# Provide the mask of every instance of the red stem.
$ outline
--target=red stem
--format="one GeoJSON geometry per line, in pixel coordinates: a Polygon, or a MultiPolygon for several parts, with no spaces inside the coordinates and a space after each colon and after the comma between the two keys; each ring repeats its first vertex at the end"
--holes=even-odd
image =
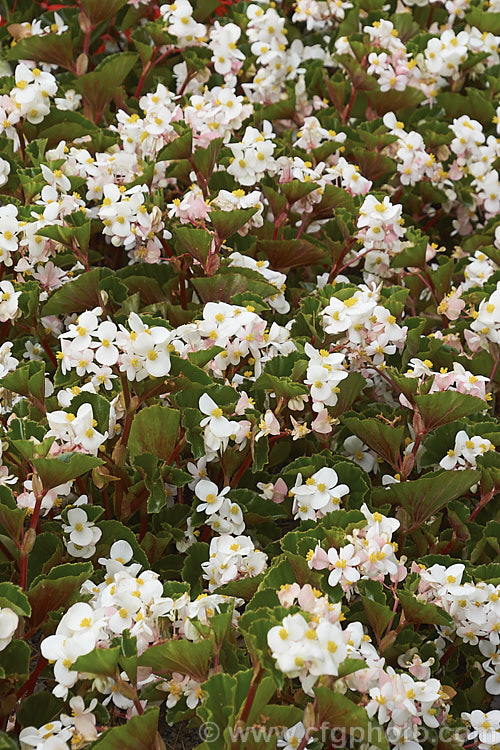
{"type": "Polygon", "coordinates": [[[139,700],[139,698],[135,698],[134,701],[134,705],[139,715],[142,715],[144,711],[144,710],[139,700]]]}
{"type": "Polygon", "coordinates": [[[239,481],[250,465],[252,461],[252,454],[251,450],[250,450],[236,473],[233,477],[231,481],[231,487],[236,488],[239,481]]]}
{"type": "Polygon", "coordinates": [[[155,66],[161,62],[164,58],[170,54],[175,53],[179,50],[175,49],[171,49],[158,56],[158,57],[155,61],[154,56],[154,51],[152,57],[148,63],[144,66],[134,95],[137,100],[141,94],[147,76],[155,66]]]}
{"type": "Polygon", "coordinates": [[[20,586],[23,591],[25,591],[27,587],[28,560],[28,554],[21,549],[20,560],[20,566],[19,570],[20,576],[20,586]]]}
{"type": "Polygon", "coordinates": [[[36,497],[35,506],[31,520],[30,524],[29,529],[36,529],[39,518],[41,506],[43,499],[46,493],[42,492],[41,494],[36,497]]]}
{"type": "Polygon", "coordinates": [[[300,239],[301,236],[309,224],[309,221],[305,217],[302,221],[298,231],[296,239],[300,239]]]}
{"type": "Polygon", "coordinates": [[[33,672],[25,683],[21,687],[16,694],[19,700],[27,691],[28,696],[32,694],[37,682],[39,676],[45,667],[48,663],[47,659],[40,655],[38,658],[37,664],[33,672]]]}
{"type": "Polygon", "coordinates": [[[345,256],[351,248],[355,241],[355,239],[351,239],[345,241],[344,247],[338,259],[332,268],[328,278],[328,284],[334,279],[338,272],[337,268],[338,269],[345,256]]]}
{"type": "Polygon", "coordinates": [[[180,274],[178,281],[180,297],[181,306],[185,311],[187,308],[186,289],[185,282],[185,278],[183,274],[180,274]]]}
{"type": "Polygon", "coordinates": [[[186,76],[186,77],[178,93],[179,97],[183,95],[186,88],[190,81],[195,77],[196,73],[192,72],[186,76]]]}
{"type": "Polygon", "coordinates": [[[40,342],[51,362],[55,368],[56,370],[58,367],[58,362],[48,343],[48,341],[44,338],[40,338],[40,342]]]}
{"type": "Polygon", "coordinates": [[[499,359],[495,359],[494,364],[489,377],[489,380],[492,381],[495,376],[498,366],[500,360],[499,359]]]}
{"type": "Polygon", "coordinates": [[[254,673],[249,689],[247,697],[239,718],[239,721],[246,724],[253,704],[258,686],[264,674],[265,671],[260,665],[254,673]]]}
{"type": "Polygon", "coordinates": [[[352,88],[350,98],[343,112],[339,113],[341,117],[342,124],[345,125],[348,121],[357,93],[356,89],[353,85],[352,88]]]}
{"type": "Polygon", "coordinates": [[[140,513],[140,524],[139,541],[142,541],[148,529],[148,520],[147,505],[142,505],[140,513]]]}
{"type": "Polygon", "coordinates": [[[492,498],[494,494],[493,490],[481,497],[480,501],[476,507],[471,513],[466,521],[468,522],[472,521],[478,514],[489,502],[492,498]]]}

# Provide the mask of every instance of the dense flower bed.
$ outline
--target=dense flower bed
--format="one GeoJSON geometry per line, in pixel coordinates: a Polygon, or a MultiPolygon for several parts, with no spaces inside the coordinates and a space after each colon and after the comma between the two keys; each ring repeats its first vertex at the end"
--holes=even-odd
{"type": "Polygon", "coordinates": [[[500,742],[500,472],[498,406],[500,379],[500,124],[500,3],[471,0],[281,0],[277,2],[94,0],[56,4],[19,0],[2,4],[0,80],[0,748],[30,750],[163,750],[170,725],[190,721],[204,750],[349,747],[394,750],[497,748],[500,742]]]}

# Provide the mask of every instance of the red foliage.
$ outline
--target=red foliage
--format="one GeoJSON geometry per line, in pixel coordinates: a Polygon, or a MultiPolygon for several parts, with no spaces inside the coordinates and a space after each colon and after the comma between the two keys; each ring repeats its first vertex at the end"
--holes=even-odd
{"type": "Polygon", "coordinates": [[[220,0],[220,4],[219,5],[215,10],[215,14],[219,15],[220,16],[225,15],[228,11],[229,7],[239,1],[237,0],[220,0]]]}

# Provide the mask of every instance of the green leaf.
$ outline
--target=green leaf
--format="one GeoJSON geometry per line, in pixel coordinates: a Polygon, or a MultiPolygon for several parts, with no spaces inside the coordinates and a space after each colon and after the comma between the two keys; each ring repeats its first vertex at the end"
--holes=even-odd
{"type": "Polygon", "coordinates": [[[145,480],[145,485],[149,492],[149,496],[147,500],[147,509],[148,513],[158,513],[166,506],[167,498],[159,472],[156,478],[150,479],[147,476],[145,480]]]}
{"type": "Polygon", "coordinates": [[[98,740],[92,743],[92,750],[151,750],[157,746],[156,741],[159,716],[159,708],[148,708],[142,715],[132,717],[123,725],[110,729],[100,736],[98,740]]]}
{"type": "MultiPolygon", "coordinates": [[[[203,685],[203,690],[206,698],[198,708],[197,713],[205,725],[217,727],[217,734],[210,743],[209,747],[215,750],[224,750],[229,746],[226,738],[228,725],[235,724],[238,707],[234,704],[239,703],[236,696],[239,678],[240,682],[246,672],[235,676],[221,673],[212,675],[203,685]]],[[[247,692],[249,688],[249,680],[247,676],[247,692]]]]}
{"type": "MultiPolygon", "coordinates": [[[[321,248],[314,245],[306,240],[300,239],[292,240],[258,240],[257,247],[260,255],[269,260],[271,267],[276,270],[285,272],[292,268],[304,266],[310,266],[324,261],[325,257],[325,251],[321,248]]],[[[345,191],[340,191],[345,195],[345,191]]]]}
{"type": "Polygon", "coordinates": [[[182,411],[182,425],[186,430],[186,439],[192,450],[194,459],[197,460],[205,455],[205,449],[203,433],[203,429],[199,426],[202,419],[201,412],[197,409],[188,407],[184,407],[182,411]]]}
{"type": "Polygon", "coordinates": [[[30,553],[28,563],[28,585],[30,585],[36,576],[42,573],[47,573],[53,567],[62,561],[63,555],[63,545],[59,529],[57,533],[43,532],[37,535],[34,545],[30,553]]]}
{"type": "Polygon", "coordinates": [[[339,385],[340,392],[338,394],[338,400],[334,407],[332,407],[332,413],[334,417],[339,417],[348,411],[367,383],[365,379],[360,373],[350,372],[348,377],[341,381],[339,385]]]}
{"type": "Polygon", "coordinates": [[[41,310],[41,315],[45,316],[77,313],[92,309],[100,304],[99,290],[98,286],[102,271],[98,268],[94,268],[89,271],[79,276],[74,280],[64,285],[53,293],[41,310]]]}
{"type": "Polygon", "coordinates": [[[364,708],[355,704],[348,698],[325,687],[318,687],[313,690],[316,697],[316,707],[317,725],[321,726],[325,724],[337,729],[345,729],[362,728],[368,731],[369,721],[368,716],[364,708]]]}
{"type": "Polygon", "coordinates": [[[43,691],[24,698],[18,711],[16,718],[22,728],[29,726],[39,727],[54,720],[59,718],[60,714],[64,712],[65,706],[63,701],[47,691],[43,691]]]}
{"type": "Polygon", "coordinates": [[[263,579],[264,574],[260,574],[252,578],[244,578],[234,581],[229,582],[217,588],[216,594],[239,597],[246,601],[250,601],[254,595],[263,579]]]}
{"type": "Polygon", "coordinates": [[[31,650],[29,646],[26,642],[19,640],[13,640],[7,647],[0,652],[0,667],[11,681],[16,682],[24,682],[27,678],[29,674],[29,662],[31,655],[31,650]]]}
{"type": "Polygon", "coordinates": [[[223,145],[223,138],[217,138],[212,140],[207,148],[197,148],[194,152],[193,159],[196,169],[206,181],[209,179],[214,169],[215,163],[223,145]]]}
{"type": "Polygon", "coordinates": [[[383,504],[388,502],[394,505],[401,505],[407,512],[411,520],[410,530],[418,529],[429,517],[435,514],[445,507],[447,503],[458,498],[465,493],[480,479],[481,473],[475,470],[451,471],[442,470],[430,473],[416,480],[402,482],[374,490],[374,504],[383,504]]]}
{"type": "Polygon", "coordinates": [[[200,594],[202,590],[201,581],[202,572],[201,563],[206,562],[209,558],[209,545],[204,542],[196,542],[189,547],[185,561],[182,570],[182,580],[190,584],[192,597],[200,594]]]}
{"type": "Polygon", "coordinates": [[[362,440],[397,471],[399,467],[400,453],[401,444],[403,440],[405,427],[394,427],[374,418],[342,417],[341,420],[351,432],[362,440]]]}
{"type": "Polygon", "coordinates": [[[296,102],[295,93],[293,88],[288,88],[288,98],[266,106],[262,110],[262,118],[267,120],[292,119],[296,110],[296,102]]]}
{"type": "Polygon", "coordinates": [[[18,750],[18,746],[14,739],[9,735],[5,734],[4,732],[0,732],[0,750],[18,750]]]}
{"type": "Polygon", "coordinates": [[[267,641],[268,632],[273,626],[280,625],[284,617],[290,612],[281,606],[271,609],[263,607],[256,610],[248,610],[244,613],[239,622],[239,629],[245,639],[253,664],[259,664],[269,671],[277,687],[281,689],[284,682],[284,674],[278,670],[270,652],[267,641]]]}
{"type": "Polygon", "coordinates": [[[73,671],[85,672],[92,675],[108,677],[115,679],[117,676],[117,668],[121,650],[119,646],[108,648],[95,648],[89,653],[78,657],[72,666],[73,671]]]}
{"type": "Polygon", "coordinates": [[[356,208],[352,197],[341,188],[329,184],[325,186],[321,202],[314,208],[313,214],[317,218],[331,217],[337,209],[343,208],[352,216],[356,215],[356,208]]]}
{"type": "MultiPolygon", "coordinates": [[[[171,369],[170,376],[175,377],[181,375],[185,377],[188,382],[196,383],[201,385],[210,386],[214,380],[203,370],[189,359],[183,359],[174,355],[171,355],[171,369]]],[[[204,355],[203,351],[194,353],[204,355]]]]}
{"type": "Polygon", "coordinates": [[[257,208],[252,208],[248,209],[243,209],[227,211],[211,211],[209,217],[212,224],[216,230],[219,238],[224,241],[229,237],[234,234],[246,224],[257,211],[257,208]]]}
{"type": "Polygon", "coordinates": [[[177,439],[177,434],[180,421],[180,411],[165,406],[153,405],[139,411],[133,419],[128,442],[128,449],[131,456],[147,453],[155,456],[164,461],[168,461],[174,450],[177,439]]]}
{"type": "Polygon", "coordinates": [[[181,252],[187,252],[204,266],[208,260],[213,240],[213,235],[204,229],[198,229],[190,227],[177,227],[173,229],[173,237],[176,249],[181,252]]]}
{"type": "Polygon", "coordinates": [[[454,118],[464,115],[468,115],[472,118],[476,119],[485,126],[488,126],[495,114],[495,109],[486,92],[468,86],[464,91],[465,95],[453,92],[445,91],[437,95],[436,100],[436,106],[444,109],[448,118],[454,118]]]}
{"type": "Polygon", "coordinates": [[[382,588],[382,584],[378,581],[373,581],[359,581],[359,590],[361,595],[361,599],[364,609],[378,641],[380,641],[393,616],[393,612],[386,603],[386,598],[382,588]]]}
{"type": "Polygon", "coordinates": [[[131,636],[128,630],[125,630],[122,635],[121,644],[121,651],[119,661],[120,668],[124,670],[132,683],[135,684],[137,681],[137,639],[135,636],[131,636]]]}
{"type": "Polygon", "coordinates": [[[263,470],[268,461],[269,447],[269,441],[267,436],[263,436],[256,442],[252,442],[252,455],[253,459],[252,466],[252,471],[255,473],[263,470]]]}
{"type": "Polygon", "coordinates": [[[144,666],[151,667],[154,673],[163,676],[171,672],[177,672],[188,675],[198,682],[203,682],[206,678],[209,666],[213,653],[213,646],[211,640],[203,640],[192,642],[185,640],[173,640],[148,648],[138,659],[138,666],[144,666]]]}
{"type": "Polygon", "coordinates": [[[208,349],[192,352],[188,352],[188,357],[189,361],[196,365],[197,367],[202,368],[209,362],[217,356],[217,354],[223,351],[223,347],[217,346],[213,346],[208,349]]]}
{"type": "Polygon", "coordinates": [[[470,24],[470,26],[478,28],[481,32],[490,32],[496,36],[500,35],[500,12],[493,13],[483,10],[478,7],[473,7],[465,16],[466,23],[470,24]]]}
{"type": "Polygon", "coordinates": [[[44,384],[45,364],[41,362],[32,361],[28,364],[20,367],[8,374],[0,381],[3,387],[15,393],[28,397],[32,395],[39,399],[43,404],[44,398],[44,384]]]}
{"type": "Polygon", "coordinates": [[[44,491],[47,492],[51,489],[81,476],[97,466],[101,466],[104,462],[96,457],[80,453],[72,452],[61,454],[59,457],[50,459],[44,458],[33,459],[32,463],[41,479],[44,491]]]}
{"type": "Polygon", "coordinates": [[[74,234],[74,228],[72,227],[56,225],[50,225],[41,228],[37,231],[37,235],[49,238],[61,244],[71,247],[72,241],[74,234]]]}
{"type": "Polygon", "coordinates": [[[423,395],[415,396],[414,401],[419,410],[424,423],[425,429],[428,432],[444,424],[449,423],[476,412],[481,412],[488,409],[488,405],[480,398],[466,394],[450,391],[423,395]]]}
{"type": "Polygon", "coordinates": [[[261,390],[274,392],[277,398],[282,398],[290,399],[300,395],[305,395],[309,393],[307,387],[302,383],[296,382],[292,382],[291,378],[284,376],[274,376],[264,371],[257,379],[251,388],[251,392],[257,392],[261,390]]]}
{"type": "Polygon", "coordinates": [[[156,158],[156,162],[167,160],[173,160],[186,159],[190,157],[192,152],[192,131],[189,129],[186,133],[180,135],[161,149],[156,158]]]}
{"type": "Polygon", "coordinates": [[[230,268],[228,273],[219,272],[210,277],[192,278],[191,283],[204,304],[211,301],[223,301],[231,303],[235,295],[248,291],[254,292],[263,299],[276,293],[276,288],[266,281],[261,277],[257,279],[251,278],[246,269],[238,269],[230,268]]]}
{"type": "Polygon", "coordinates": [[[220,5],[220,0],[195,0],[193,3],[194,11],[193,15],[196,21],[200,22],[204,22],[212,15],[214,10],[220,5]]]}
{"type": "Polygon", "coordinates": [[[8,534],[13,539],[19,539],[23,527],[26,514],[26,510],[19,508],[10,489],[5,486],[0,486],[0,524],[4,527],[8,534]]]}
{"type": "Polygon", "coordinates": [[[98,121],[109,103],[129,74],[140,57],[134,52],[119,52],[105,57],[103,61],[92,71],[78,78],[74,83],[75,87],[84,97],[94,114],[94,118],[98,121]]]}
{"type": "Polygon", "coordinates": [[[47,139],[49,147],[55,146],[63,139],[68,141],[91,134],[96,137],[98,131],[96,125],[90,120],[78,112],[66,111],[62,111],[53,107],[48,115],[39,126],[40,131],[40,135],[47,139]]]}
{"type": "Polygon", "coordinates": [[[280,191],[285,195],[290,206],[305,197],[318,188],[318,184],[311,182],[307,183],[296,180],[280,184],[280,191]]]}
{"type": "Polygon", "coordinates": [[[31,613],[31,607],[27,597],[20,587],[10,582],[0,582],[0,607],[7,607],[13,610],[17,615],[29,617],[31,613]]]}
{"type": "Polygon", "coordinates": [[[425,263],[427,247],[429,241],[427,236],[418,234],[414,230],[411,235],[409,230],[405,239],[414,243],[395,255],[391,262],[392,268],[423,267],[425,263]]]}
{"type": "Polygon", "coordinates": [[[7,50],[6,57],[9,60],[34,60],[38,62],[43,62],[66,68],[72,71],[74,56],[72,44],[71,31],[67,30],[61,34],[33,35],[26,38],[22,39],[14,46],[7,50]]]}
{"type": "Polygon", "coordinates": [[[276,590],[283,584],[289,583],[292,584],[298,582],[301,586],[309,584],[318,588],[321,578],[319,574],[315,571],[310,570],[304,557],[287,552],[274,558],[270,566],[265,573],[263,581],[259,587],[259,591],[270,588],[276,590]]]}
{"type": "Polygon", "coordinates": [[[416,88],[409,87],[403,91],[399,91],[393,90],[385,92],[378,91],[367,91],[366,95],[371,106],[380,117],[388,112],[393,111],[398,113],[406,109],[411,110],[415,109],[424,98],[424,94],[416,88]]]}
{"type": "MultiPolygon", "coordinates": [[[[497,586],[500,582],[500,564],[496,563],[491,563],[486,565],[482,565],[475,567],[473,573],[475,581],[482,581],[490,583],[497,586]]],[[[498,539],[498,529],[496,532],[497,536],[494,538],[498,539]]]]}
{"type": "Polygon", "coordinates": [[[453,627],[454,623],[453,618],[441,608],[431,603],[424,603],[417,600],[414,595],[407,593],[403,591],[399,591],[397,596],[402,606],[406,620],[410,622],[436,625],[440,626],[453,627]]]}
{"type": "Polygon", "coordinates": [[[82,0],[82,5],[91,23],[94,27],[101,23],[105,20],[116,14],[118,10],[119,10],[127,4],[127,0],[106,0],[105,3],[100,0],[82,0]]]}
{"type": "Polygon", "coordinates": [[[81,585],[93,572],[92,563],[69,563],[54,567],[48,575],[39,575],[33,582],[27,593],[32,612],[29,622],[31,627],[35,629],[47,619],[48,615],[68,603],[73,594],[79,592],[81,585]]]}
{"type": "Polygon", "coordinates": [[[361,659],[351,658],[347,658],[340,664],[338,669],[339,677],[343,677],[351,674],[362,669],[366,669],[366,662],[361,659]]]}

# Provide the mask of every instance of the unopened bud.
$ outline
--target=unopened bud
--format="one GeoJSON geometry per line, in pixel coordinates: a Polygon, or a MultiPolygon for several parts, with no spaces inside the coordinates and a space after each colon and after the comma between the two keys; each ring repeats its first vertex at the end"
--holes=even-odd
{"type": "Polygon", "coordinates": [[[25,533],[23,540],[21,549],[25,554],[29,554],[33,548],[36,540],[36,533],[35,529],[31,528],[25,533]]]}
{"type": "Polygon", "coordinates": [[[380,643],[380,652],[383,653],[387,649],[392,646],[397,636],[397,630],[392,630],[384,636],[380,643]]]}
{"type": "Polygon", "coordinates": [[[81,53],[76,60],[75,67],[75,71],[78,76],[84,75],[87,71],[89,62],[88,57],[85,53],[81,53]]]}
{"type": "Polygon", "coordinates": [[[424,423],[422,418],[419,412],[415,411],[413,418],[413,428],[417,436],[419,434],[422,435],[424,431],[424,423]]]}
{"type": "Polygon", "coordinates": [[[89,34],[92,30],[92,25],[90,20],[86,14],[83,11],[79,14],[78,19],[81,31],[85,34],[89,34]]]}
{"type": "Polygon", "coordinates": [[[32,489],[36,497],[42,496],[43,492],[43,484],[41,479],[38,474],[34,473],[32,477],[32,489]]]}
{"type": "Polygon", "coordinates": [[[308,703],[304,711],[303,720],[304,728],[309,729],[315,726],[315,711],[313,703],[308,703]]]}
{"type": "Polygon", "coordinates": [[[118,466],[123,466],[125,462],[126,456],[126,447],[120,442],[118,442],[115,447],[112,454],[112,459],[114,463],[118,466]]]}
{"type": "Polygon", "coordinates": [[[402,473],[405,477],[409,475],[412,470],[415,463],[415,454],[411,454],[406,456],[403,462],[402,467],[402,473]]]}

